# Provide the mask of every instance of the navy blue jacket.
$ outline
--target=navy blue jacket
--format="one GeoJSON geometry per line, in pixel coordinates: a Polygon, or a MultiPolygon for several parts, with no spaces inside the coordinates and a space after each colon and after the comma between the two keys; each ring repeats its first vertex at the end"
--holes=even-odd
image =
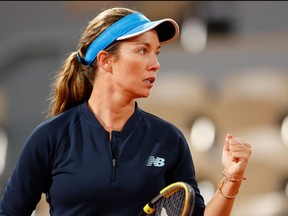
{"type": "Polygon", "coordinates": [[[40,199],[42,193],[46,193],[46,199],[50,206],[50,215],[57,216],[136,216],[144,205],[164,187],[169,184],[178,181],[185,181],[192,185],[196,193],[195,215],[202,215],[205,207],[203,198],[200,194],[195,178],[194,167],[190,151],[183,134],[173,125],[159,118],[140,109],[136,103],[135,111],[121,131],[112,131],[112,141],[109,141],[109,134],[100,124],[88,107],[87,103],[83,103],[37,126],[25,143],[12,175],[9,179],[0,204],[0,215],[30,216],[40,199]]]}

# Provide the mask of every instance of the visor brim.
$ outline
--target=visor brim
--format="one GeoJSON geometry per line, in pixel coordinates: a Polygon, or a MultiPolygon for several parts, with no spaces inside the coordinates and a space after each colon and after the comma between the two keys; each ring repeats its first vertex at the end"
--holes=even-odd
{"type": "Polygon", "coordinates": [[[123,35],[117,38],[116,40],[123,40],[137,36],[146,32],[150,30],[154,29],[157,31],[160,43],[162,44],[166,44],[176,40],[178,38],[179,34],[179,27],[177,23],[172,19],[168,18],[164,19],[160,19],[162,20],[148,22],[136,27],[133,29],[127,32],[123,35]]]}

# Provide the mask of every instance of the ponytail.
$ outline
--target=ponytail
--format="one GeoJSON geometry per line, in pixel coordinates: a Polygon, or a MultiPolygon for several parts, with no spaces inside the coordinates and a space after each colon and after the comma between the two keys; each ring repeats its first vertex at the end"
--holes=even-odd
{"type": "Polygon", "coordinates": [[[72,52],[64,63],[61,69],[57,75],[56,73],[55,79],[52,85],[52,89],[49,108],[48,112],[48,116],[52,117],[57,115],[75,106],[88,100],[91,94],[92,90],[92,86],[95,74],[95,67],[87,67],[81,64],[78,60],[77,56],[77,52],[72,52]]]}

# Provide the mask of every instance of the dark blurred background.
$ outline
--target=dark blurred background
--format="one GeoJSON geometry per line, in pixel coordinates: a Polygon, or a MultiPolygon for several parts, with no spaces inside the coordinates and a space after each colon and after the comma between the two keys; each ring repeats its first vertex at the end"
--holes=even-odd
{"type": "MultiPolygon", "coordinates": [[[[151,20],[169,17],[174,19],[179,23],[181,34],[178,41],[162,47],[159,59],[161,67],[156,84],[149,99],[138,100],[141,107],[172,122],[183,131],[189,142],[195,163],[198,181],[206,202],[210,200],[221,177],[221,154],[223,142],[226,134],[231,133],[248,141],[253,147],[253,152],[246,175],[248,180],[242,186],[231,216],[288,216],[288,210],[288,84],[288,2],[284,1],[20,1],[0,1],[0,8],[0,195],[1,195],[25,141],[34,128],[45,119],[52,78],[70,52],[76,51],[79,37],[89,21],[103,9],[116,6],[123,6],[143,12],[151,20]]],[[[33,215],[38,216],[48,216],[48,211],[44,196],[33,215]]]]}

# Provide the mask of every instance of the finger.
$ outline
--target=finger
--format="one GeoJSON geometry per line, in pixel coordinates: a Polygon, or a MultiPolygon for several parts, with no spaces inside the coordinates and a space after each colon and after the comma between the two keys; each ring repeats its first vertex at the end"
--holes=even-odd
{"type": "Polygon", "coordinates": [[[241,144],[235,144],[233,145],[229,145],[229,152],[236,153],[243,153],[241,152],[246,153],[246,151],[248,155],[249,153],[250,155],[251,149],[250,147],[247,147],[241,144]]]}
{"type": "Polygon", "coordinates": [[[245,143],[245,140],[240,138],[234,137],[230,139],[230,143],[237,143],[241,144],[245,143]]]}
{"type": "Polygon", "coordinates": [[[251,148],[251,145],[244,140],[245,139],[237,138],[233,138],[229,140],[229,144],[234,145],[240,145],[246,148],[247,147],[251,148]]]}
{"type": "Polygon", "coordinates": [[[247,143],[243,144],[235,143],[237,144],[230,144],[229,147],[229,152],[231,152],[231,156],[234,157],[239,158],[243,157],[245,159],[249,157],[251,155],[252,151],[251,145],[247,143]]]}
{"type": "Polygon", "coordinates": [[[229,150],[232,151],[239,151],[244,150],[242,151],[246,150],[247,147],[243,144],[241,143],[229,143],[229,150]]]}
{"type": "Polygon", "coordinates": [[[225,138],[224,147],[225,150],[228,151],[229,151],[229,143],[230,139],[234,138],[233,137],[233,135],[231,134],[227,134],[225,138]]]}
{"type": "Polygon", "coordinates": [[[252,146],[248,143],[242,143],[244,144],[246,148],[252,148],[252,146]]]}
{"type": "Polygon", "coordinates": [[[242,149],[247,149],[247,148],[251,149],[251,145],[244,140],[242,139],[234,139],[236,138],[229,140],[229,149],[233,148],[237,149],[235,148],[242,149]]]}
{"type": "Polygon", "coordinates": [[[232,156],[231,160],[234,162],[244,161],[248,161],[250,154],[250,152],[246,151],[248,152],[232,152],[231,155],[232,156]]]}

